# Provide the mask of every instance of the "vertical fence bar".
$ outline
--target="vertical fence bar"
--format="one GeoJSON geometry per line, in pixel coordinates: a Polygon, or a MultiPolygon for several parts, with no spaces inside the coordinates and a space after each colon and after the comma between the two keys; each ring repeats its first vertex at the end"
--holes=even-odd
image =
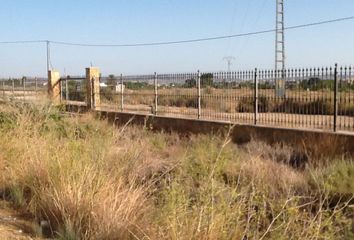
{"type": "Polygon", "coordinates": [[[120,106],[121,105],[120,107],[122,112],[124,111],[124,87],[123,76],[121,73],[120,78],[120,82],[121,86],[120,90],[121,96],[121,102],[120,106]]]}
{"type": "Polygon", "coordinates": [[[157,74],[155,71],[154,75],[154,79],[155,93],[155,102],[154,100],[155,106],[154,115],[157,115],[158,107],[158,85],[157,78],[157,74]]]}
{"type": "Polygon", "coordinates": [[[5,98],[5,80],[3,80],[2,83],[3,95],[4,100],[5,98]]]}
{"type": "Polygon", "coordinates": [[[63,101],[63,86],[62,79],[61,77],[59,81],[60,93],[60,103],[64,102],[63,101]]]}
{"type": "Polygon", "coordinates": [[[66,89],[65,94],[66,92],[65,100],[68,101],[69,99],[69,94],[68,79],[68,75],[65,80],[65,91],[66,89]]]}
{"type": "Polygon", "coordinates": [[[334,73],[334,108],[333,125],[333,131],[336,132],[337,130],[337,125],[338,107],[338,74],[338,64],[335,64],[334,73]]]}
{"type": "Polygon", "coordinates": [[[38,95],[37,97],[37,92],[38,84],[37,86],[38,82],[37,84],[37,78],[35,78],[35,100],[37,100],[38,95]]]}
{"type": "Polygon", "coordinates": [[[257,125],[258,113],[258,82],[257,69],[256,67],[254,74],[254,125],[257,125]]]}
{"type": "Polygon", "coordinates": [[[13,77],[12,80],[12,96],[14,99],[15,92],[14,94],[15,89],[14,91],[15,85],[13,77]]]}
{"type": "Polygon", "coordinates": [[[201,83],[201,74],[199,70],[198,71],[197,81],[198,97],[198,119],[202,118],[201,117],[201,86],[200,81],[201,83]]]}
{"type": "Polygon", "coordinates": [[[25,101],[25,96],[26,92],[25,94],[26,88],[26,77],[23,77],[23,101],[25,101]]]}
{"type": "Polygon", "coordinates": [[[95,96],[96,98],[95,91],[95,77],[92,77],[91,80],[91,106],[94,111],[96,107],[96,100],[95,96]]]}

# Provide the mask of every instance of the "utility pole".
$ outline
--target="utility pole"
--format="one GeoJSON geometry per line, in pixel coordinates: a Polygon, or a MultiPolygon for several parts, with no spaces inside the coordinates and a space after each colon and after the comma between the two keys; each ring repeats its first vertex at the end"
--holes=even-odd
{"type": "Polygon", "coordinates": [[[285,95],[285,44],[284,17],[284,0],[276,0],[276,25],[275,48],[275,82],[276,96],[279,97],[284,97],[285,95]]]}
{"type": "Polygon", "coordinates": [[[47,75],[50,69],[50,43],[48,39],[46,42],[47,56],[47,75]]]}
{"type": "Polygon", "coordinates": [[[232,56],[227,56],[222,59],[227,62],[227,71],[230,72],[231,72],[231,69],[232,61],[236,59],[232,56]]]}

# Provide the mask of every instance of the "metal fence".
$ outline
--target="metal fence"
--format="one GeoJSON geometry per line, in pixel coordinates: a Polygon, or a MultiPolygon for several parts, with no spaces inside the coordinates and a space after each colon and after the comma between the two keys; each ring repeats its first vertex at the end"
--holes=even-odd
{"type": "Polygon", "coordinates": [[[65,76],[67,77],[60,78],[61,99],[62,100],[64,101],[85,102],[86,96],[86,78],[81,76],[65,76]]]}
{"type": "Polygon", "coordinates": [[[32,101],[36,101],[42,99],[47,93],[47,79],[43,78],[29,77],[24,77],[20,78],[16,78],[0,79],[0,98],[5,99],[32,101]]]}
{"type": "Polygon", "coordinates": [[[289,69],[284,71],[264,70],[255,69],[250,71],[226,72],[201,72],[177,74],[160,74],[125,76],[114,76],[100,77],[100,106],[95,106],[104,109],[127,112],[151,114],[163,116],[229,121],[233,123],[243,123],[298,128],[303,128],[350,131],[354,131],[354,67],[332,67],[289,69]],[[280,86],[285,89],[285,94],[279,95],[276,90],[280,86]]]}
{"type": "MultiPolygon", "coordinates": [[[[321,129],[336,131],[354,131],[354,67],[340,67],[336,65],[331,67],[288,69],[284,71],[264,70],[255,69],[249,71],[227,72],[203,72],[168,74],[159,74],[124,76],[108,76],[100,78],[100,98],[95,107],[109,110],[185,118],[228,121],[232,123],[242,123],[297,128],[321,129]],[[284,92],[278,89],[283,88],[284,92]]],[[[42,99],[47,93],[47,79],[30,77],[0,79],[0,98],[9,99],[31,101],[42,99]]],[[[61,100],[85,103],[87,99],[87,83],[85,77],[77,77],[67,76],[60,79],[61,100]]]]}

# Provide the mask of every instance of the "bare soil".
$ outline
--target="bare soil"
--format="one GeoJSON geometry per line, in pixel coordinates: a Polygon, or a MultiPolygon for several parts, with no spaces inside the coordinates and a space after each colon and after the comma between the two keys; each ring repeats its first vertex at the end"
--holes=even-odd
{"type": "Polygon", "coordinates": [[[35,236],[35,224],[30,217],[24,215],[15,210],[11,209],[10,204],[1,200],[0,201],[0,239],[5,240],[38,240],[43,239],[35,236]]]}

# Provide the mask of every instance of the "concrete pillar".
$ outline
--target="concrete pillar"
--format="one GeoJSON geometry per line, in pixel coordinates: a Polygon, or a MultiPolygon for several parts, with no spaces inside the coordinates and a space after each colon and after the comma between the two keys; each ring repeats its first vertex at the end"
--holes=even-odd
{"type": "Polygon", "coordinates": [[[49,72],[48,70],[48,95],[52,102],[55,103],[60,103],[61,90],[60,83],[60,73],[57,71],[50,70],[49,72]]]}
{"type": "Polygon", "coordinates": [[[86,102],[87,106],[89,109],[93,109],[96,107],[100,106],[100,84],[99,86],[100,73],[99,68],[93,67],[89,67],[91,68],[86,68],[86,85],[87,93],[86,102]]]}

